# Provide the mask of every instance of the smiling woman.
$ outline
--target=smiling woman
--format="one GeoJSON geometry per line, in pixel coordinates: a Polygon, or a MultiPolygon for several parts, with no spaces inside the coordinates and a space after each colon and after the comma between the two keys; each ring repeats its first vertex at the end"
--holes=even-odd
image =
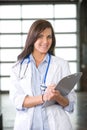
{"type": "Polygon", "coordinates": [[[15,105],[17,111],[16,116],[14,127],[14,130],[67,130],[72,130],[72,126],[67,113],[66,115],[66,111],[70,113],[71,111],[72,113],[74,109],[75,97],[75,93],[73,89],[68,95],[64,96],[62,95],[60,91],[55,89],[56,86],[59,81],[64,77],[70,74],[70,72],[69,65],[67,61],[59,57],[55,56],[54,51],[56,43],[53,27],[49,21],[43,19],[39,19],[39,20],[34,21],[29,30],[26,41],[25,46],[21,53],[18,56],[18,60],[14,65],[11,70],[11,78],[10,97],[12,101],[15,105]],[[43,104],[47,101],[50,101],[55,100],[55,102],[57,102],[46,108],[43,104]],[[63,124],[62,120],[64,120],[63,124]],[[43,87],[44,89],[41,88],[43,87]]]}

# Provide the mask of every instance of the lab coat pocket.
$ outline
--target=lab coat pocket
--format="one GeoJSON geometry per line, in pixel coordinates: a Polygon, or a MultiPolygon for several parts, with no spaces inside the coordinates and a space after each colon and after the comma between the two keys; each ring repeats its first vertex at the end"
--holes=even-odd
{"type": "Polygon", "coordinates": [[[26,111],[17,111],[16,117],[15,119],[15,123],[14,127],[15,125],[14,130],[30,130],[30,128],[32,123],[33,111],[35,109],[31,108],[30,108],[26,111]]]}

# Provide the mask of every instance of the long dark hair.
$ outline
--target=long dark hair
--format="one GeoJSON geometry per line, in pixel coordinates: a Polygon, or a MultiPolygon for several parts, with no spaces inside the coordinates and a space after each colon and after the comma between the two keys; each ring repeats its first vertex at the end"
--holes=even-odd
{"type": "Polygon", "coordinates": [[[32,24],[28,33],[26,41],[25,46],[23,50],[18,56],[18,58],[17,56],[18,60],[20,60],[27,57],[28,55],[32,53],[34,48],[34,44],[36,41],[40,33],[42,32],[47,28],[51,28],[52,32],[52,44],[49,50],[48,49],[48,53],[51,53],[49,54],[54,55],[54,50],[56,42],[55,39],[54,31],[52,26],[51,23],[46,20],[40,19],[38,20],[37,20],[32,24]]]}

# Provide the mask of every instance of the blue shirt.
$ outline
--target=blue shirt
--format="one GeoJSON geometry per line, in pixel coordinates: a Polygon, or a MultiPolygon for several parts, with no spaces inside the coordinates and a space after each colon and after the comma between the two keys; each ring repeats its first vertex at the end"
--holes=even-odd
{"type": "MultiPolygon", "coordinates": [[[[30,60],[32,68],[32,91],[34,96],[37,96],[42,94],[41,88],[41,84],[43,84],[44,80],[45,73],[47,68],[49,59],[49,55],[47,54],[44,59],[37,68],[36,65],[35,61],[32,55],[30,55],[30,60]]],[[[37,105],[34,110],[34,113],[32,122],[32,126],[31,130],[49,130],[48,121],[46,112],[45,107],[42,107],[42,103],[41,105],[37,105]]]]}

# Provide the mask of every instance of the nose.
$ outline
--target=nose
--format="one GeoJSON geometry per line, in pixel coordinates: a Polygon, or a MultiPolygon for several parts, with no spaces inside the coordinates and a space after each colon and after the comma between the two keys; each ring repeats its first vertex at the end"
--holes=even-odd
{"type": "Polygon", "coordinates": [[[45,36],[43,40],[46,44],[48,42],[48,38],[46,37],[45,36]]]}

